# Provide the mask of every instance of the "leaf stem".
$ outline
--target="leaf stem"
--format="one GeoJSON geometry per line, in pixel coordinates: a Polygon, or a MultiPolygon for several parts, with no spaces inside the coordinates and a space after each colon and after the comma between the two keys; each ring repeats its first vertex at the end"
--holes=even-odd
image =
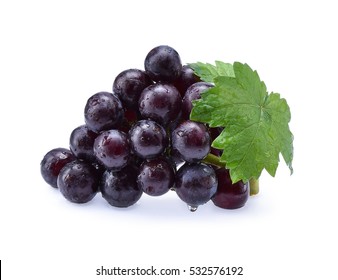
{"type": "Polygon", "coordinates": [[[252,178],[249,180],[250,190],[250,196],[257,195],[259,192],[259,179],[252,178]]]}

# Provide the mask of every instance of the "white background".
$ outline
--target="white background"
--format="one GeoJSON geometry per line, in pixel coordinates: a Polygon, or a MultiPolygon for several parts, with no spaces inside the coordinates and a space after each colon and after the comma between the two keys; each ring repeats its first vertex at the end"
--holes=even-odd
{"type": "MultiPolygon", "coordinates": [[[[243,266],[245,275],[228,279],[338,279],[336,266],[338,245],[337,216],[337,123],[337,29],[338,23],[335,2],[326,0],[316,1],[137,1],[0,1],[0,60],[1,182],[0,203],[1,211],[0,252],[3,279],[100,279],[94,273],[99,266],[133,268],[137,267],[178,268],[189,270],[189,266],[243,266]],[[130,68],[143,68],[144,58],[150,49],[161,44],[171,45],[180,53],[183,63],[200,61],[209,62],[216,60],[245,62],[258,71],[270,91],[278,92],[287,99],[292,111],[291,129],[295,136],[294,173],[291,177],[282,161],[275,178],[263,173],[261,180],[261,193],[256,197],[251,198],[244,208],[234,211],[224,211],[208,203],[192,214],[173,192],[160,198],[142,197],[136,206],[126,209],[116,209],[109,206],[99,195],[87,205],[77,205],[67,202],[58,191],[48,186],[40,176],[40,161],[45,153],[54,147],[68,147],[69,133],[77,126],[83,124],[83,108],[88,97],[101,90],[110,91],[115,76],[123,70],[130,68]]],[[[187,275],[169,279],[227,279],[209,276],[191,277],[187,275]]],[[[166,277],[142,277],[149,279],[166,279],[166,277]]],[[[125,276],[114,279],[129,279],[125,276]]]]}

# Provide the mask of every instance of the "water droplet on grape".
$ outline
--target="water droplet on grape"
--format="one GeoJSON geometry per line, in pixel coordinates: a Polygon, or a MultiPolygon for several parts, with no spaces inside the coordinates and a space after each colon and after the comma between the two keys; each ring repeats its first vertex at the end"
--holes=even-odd
{"type": "Polygon", "coordinates": [[[183,135],[184,137],[184,132],[180,130],[177,132],[178,135],[182,137],[183,135]]]}
{"type": "Polygon", "coordinates": [[[198,206],[187,205],[189,210],[189,211],[194,212],[198,209],[198,206]]]}

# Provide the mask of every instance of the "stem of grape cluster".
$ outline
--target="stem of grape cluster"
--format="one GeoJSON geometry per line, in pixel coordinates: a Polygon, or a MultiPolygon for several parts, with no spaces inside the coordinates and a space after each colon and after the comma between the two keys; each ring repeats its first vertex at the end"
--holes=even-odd
{"type": "Polygon", "coordinates": [[[221,162],[220,157],[214,155],[210,153],[203,159],[203,161],[204,163],[209,164],[220,167],[225,167],[225,163],[223,162],[221,162]]]}
{"type": "Polygon", "coordinates": [[[251,196],[255,195],[259,193],[259,179],[252,178],[249,180],[250,190],[250,194],[251,196]]]}

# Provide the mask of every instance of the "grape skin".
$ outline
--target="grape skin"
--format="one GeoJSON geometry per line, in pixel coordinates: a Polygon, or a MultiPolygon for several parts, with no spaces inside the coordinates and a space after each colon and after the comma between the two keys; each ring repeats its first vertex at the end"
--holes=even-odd
{"type": "Polygon", "coordinates": [[[123,119],[124,113],[123,107],[121,102],[119,98],[115,95],[111,93],[107,92],[98,92],[90,97],[87,101],[84,112],[85,122],[89,129],[97,133],[105,130],[114,129],[118,127],[121,123],[123,119]]]}
{"type": "Polygon", "coordinates": [[[144,161],[140,167],[139,174],[137,180],[138,185],[142,188],[143,192],[149,195],[154,196],[158,196],[162,195],[166,193],[173,187],[174,181],[174,177],[175,175],[174,170],[170,162],[163,158],[157,158],[144,161]]]}
{"type": "Polygon", "coordinates": [[[160,82],[158,81],[165,82],[172,82],[177,79],[180,75],[182,70],[182,66],[180,57],[176,50],[169,46],[164,45],[160,45],[152,49],[147,55],[145,59],[144,65],[146,73],[155,81],[160,82]]]}
{"type": "Polygon", "coordinates": [[[70,150],[63,148],[55,148],[46,153],[43,158],[40,164],[40,171],[42,176],[46,183],[55,188],[57,188],[57,178],[61,170],[66,164],[75,160],[76,158],[71,152],[70,150]]]}
{"type": "Polygon", "coordinates": [[[187,120],[178,125],[173,131],[171,137],[172,143],[173,153],[180,155],[182,159],[188,162],[197,162],[202,160],[209,153],[210,149],[210,136],[206,127],[204,124],[191,121],[187,120]]]}
{"type": "Polygon", "coordinates": [[[113,85],[113,92],[116,93],[124,104],[126,108],[131,108],[135,109],[138,105],[138,100],[140,95],[144,88],[145,88],[153,83],[149,76],[143,71],[138,69],[129,69],[121,72],[115,79],[113,85]]]}
{"type": "Polygon", "coordinates": [[[128,162],[130,155],[130,147],[127,135],[123,132],[118,130],[110,130],[101,133],[94,141],[94,153],[98,161],[104,165],[108,169],[113,169],[115,170],[123,168],[128,162]]]}
{"type": "Polygon", "coordinates": [[[93,199],[98,191],[99,183],[98,177],[96,176],[96,172],[91,165],[87,163],[82,161],[76,160],[65,165],[60,172],[57,179],[57,184],[60,191],[65,198],[69,201],[75,203],[86,203],[93,199]]]}
{"type": "Polygon", "coordinates": [[[171,122],[178,118],[181,112],[181,108],[182,100],[180,94],[177,89],[173,86],[169,84],[165,84],[157,83],[159,84],[152,85],[144,89],[141,94],[139,101],[139,110],[142,117],[146,119],[148,118],[153,120],[164,126],[168,125],[171,122]]]}
{"type": "Polygon", "coordinates": [[[168,138],[165,130],[162,126],[155,122],[151,120],[141,120],[136,123],[132,127],[129,132],[131,147],[132,151],[138,156],[142,158],[152,158],[158,156],[163,153],[168,144],[168,138]]]}
{"type": "Polygon", "coordinates": [[[181,200],[185,202],[189,205],[193,207],[197,207],[206,203],[213,197],[216,192],[217,188],[217,178],[215,172],[212,167],[203,163],[199,163],[189,164],[186,163],[179,169],[176,175],[175,185],[175,189],[178,196],[181,200]]]}
{"type": "Polygon", "coordinates": [[[218,184],[217,191],[215,195],[212,199],[213,203],[217,206],[224,209],[237,209],[243,207],[246,203],[249,197],[249,184],[242,181],[237,182],[233,184],[230,175],[229,170],[224,168],[220,168],[216,170],[216,175],[218,179],[218,184]]]}
{"type": "Polygon", "coordinates": [[[115,171],[108,170],[103,174],[100,186],[100,189],[102,196],[111,206],[123,208],[128,207],[134,204],[141,198],[142,194],[142,189],[138,186],[137,182],[138,168],[132,165],[128,165],[119,171],[115,171]]]}
{"type": "Polygon", "coordinates": [[[95,161],[95,157],[93,149],[93,145],[95,140],[98,135],[98,134],[88,129],[89,128],[85,125],[81,125],[73,130],[70,136],[70,149],[73,154],[79,159],[81,159],[89,161],[95,161]]]}

